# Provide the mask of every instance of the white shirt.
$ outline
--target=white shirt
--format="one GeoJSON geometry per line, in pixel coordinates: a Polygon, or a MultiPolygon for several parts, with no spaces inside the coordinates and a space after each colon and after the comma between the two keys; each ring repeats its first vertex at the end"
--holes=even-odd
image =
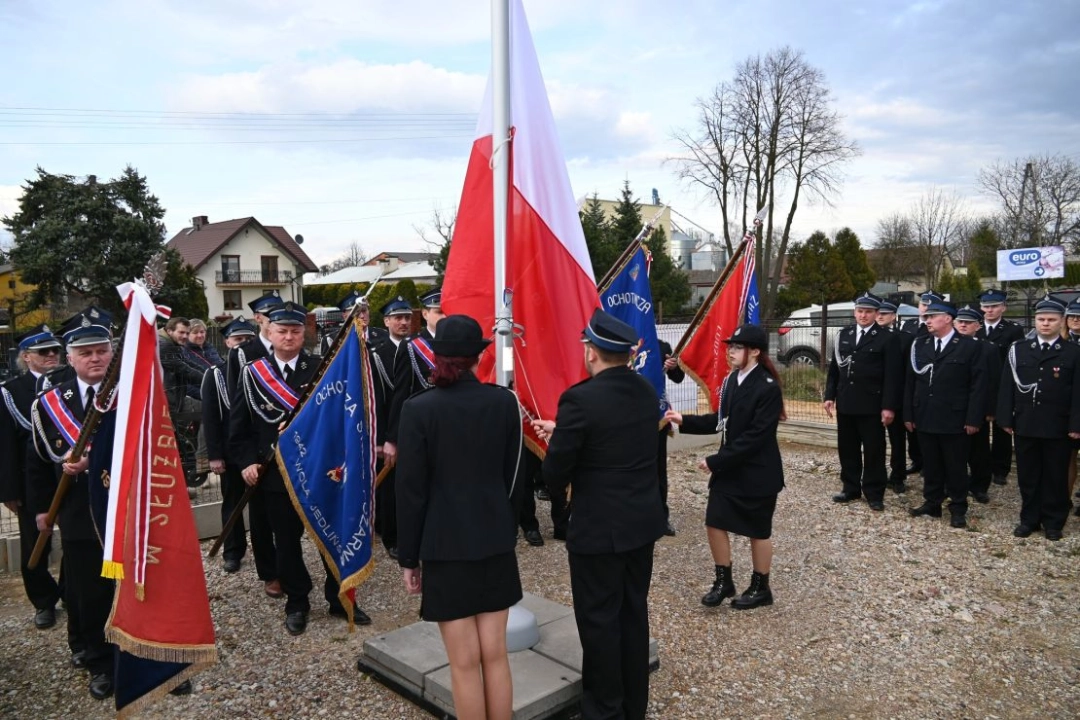
{"type": "Polygon", "coordinates": [[[937,338],[933,338],[935,345],[935,350],[939,341],[942,351],[947,345],[955,334],[955,329],[953,329],[945,336],[939,339],[937,338]]]}
{"type": "Polygon", "coordinates": [[[264,346],[268,354],[272,354],[272,344],[267,338],[260,334],[258,337],[264,346]]]}
{"type": "Polygon", "coordinates": [[[87,408],[86,400],[87,396],[87,390],[92,387],[94,390],[96,397],[100,389],[101,383],[91,385],[85,382],[81,378],[77,378],[77,385],[78,383],[80,401],[85,412],[87,408]]]}
{"type": "Polygon", "coordinates": [[[996,323],[992,324],[986,323],[985,328],[985,332],[988,334],[994,330],[1000,322],[999,320],[999,323],[996,323]]]}
{"type": "Polygon", "coordinates": [[[757,367],[757,362],[755,364],[745,369],[739,371],[737,378],[737,385],[741,386],[741,384],[746,377],[757,367]]]}
{"type": "Polygon", "coordinates": [[[291,372],[295,372],[298,356],[288,361],[283,360],[275,355],[275,361],[283,373],[285,373],[287,367],[291,372]]]}
{"type": "Polygon", "coordinates": [[[860,343],[862,339],[876,324],[872,323],[864,328],[856,323],[856,344],[860,343]]]}

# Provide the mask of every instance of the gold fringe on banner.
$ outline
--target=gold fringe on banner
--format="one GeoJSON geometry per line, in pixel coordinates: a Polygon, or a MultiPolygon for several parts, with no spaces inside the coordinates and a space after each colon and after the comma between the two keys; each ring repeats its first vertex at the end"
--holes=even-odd
{"type": "Polygon", "coordinates": [[[102,577],[114,580],[124,580],[124,571],[122,562],[113,561],[104,561],[101,574],[102,577]]]}

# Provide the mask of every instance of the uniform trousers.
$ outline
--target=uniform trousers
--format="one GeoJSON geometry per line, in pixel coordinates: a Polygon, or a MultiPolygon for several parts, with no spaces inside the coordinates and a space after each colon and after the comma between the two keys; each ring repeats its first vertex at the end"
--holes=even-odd
{"type": "Polygon", "coordinates": [[[539,525],[536,515],[536,506],[534,490],[534,481],[541,469],[541,461],[531,452],[523,451],[519,459],[517,474],[511,496],[511,503],[517,515],[518,524],[523,532],[539,531],[539,525]]]}
{"type": "MultiPolygon", "coordinates": [[[[257,575],[264,583],[278,579],[277,552],[275,537],[271,524],[266,498],[268,494],[263,490],[258,488],[252,495],[248,505],[248,517],[251,536],[252,553],[254,557],[257,575]]],[[[240,483],[244,484],[241,476],[240,483]]],[[[242,519],[238,525],[242,526],[242,519]]],[[[243,489],[239,492],[242,496],[243,489]]]]}
{"type": "Polygon", "coordinates": [[[969,457],[968,464],[970,472],[970,492],[988,492],[991,482],[992,465],[990,439],[991,435],[991,423],[984,421],[977,433],[969,436],[969,457]]]}
{"type": "MultiPolygon", "coordinates": [[[[304,530],[303,523],[295,509],[287,492],[271,492],[264,493],[275,544],[277,563],[277,577],[286,596],[285,612],[309,612],[311,607],[309,597],[313,584],[303,556],[301,540],[304,530]]],[[[324,597],[332,610],[342,608],[338,596],[339,585],[323,557],[324,577],[324,597]]]]}
{"type": "Polygon", "coordinates": [[[920,469],[923,465],[923,456],[920,445],[919,438],[919,433],[916,431],[907,433],[907,438],[908,452],[912,465],[920,469]]]}
{"type": "Polygon", "coordinates": [[[17,516],[19,528],[21,556],[21,574],[26,595],[36,610],[54,608],[60,599],[60,588],[49,570],[49,557],[52,547],[52,540],[51,536],[46,540],[45,549],[36,568],[29,570],[28,563],[39,534],[34,513],[24,504],[19,506],[17,516]]]}
{"type": "Polygon", "coordinates": [[[1071,507],[1068,489],[1068,471],[1071,443],[1068,437],[1050,439],[1016,436],[1017,478],[1021,496],[1020,523],[1031,528],[1037,528],[1041,524],[1045,529],[1060,532],[1063,528],[1071,507]]]}
{"type": "Polygon", "coordinates": [[[67,539],[61,535],[63,573],[65,577],[65,601],[67,606],[69,643],[72,652],[83,651],[87,668],[91,675],[104,674],[113,676],[115,646],[105,640],[105,626],[112,607],[114,592],[114,581],[100,576],[104,552],[97,539],[85,540],[67,539]]]}
{"type": "Polygon", "coordinates": [[[575,617],[583,650],[582,667],[583,693],[581,707],[583,720],[601,720],[616,719],[639,720],[645,717],[648,698],[649,672],[649,625],[647,599],[652,573],[654,542],[628,552],[596,554],[568,553],[575,617]]]}
{"type": "Polygon", "coordinates": [[[890,469],[888,478],[889,482],[896,484],[902,484],[906,476],[906,459],[907,431],[898,417],[887,427],[887,433],[890,449],[890,469]]]}
{"type": "Polygon", "coordinates": [[[885,467],[885,449],[886,435],[880,414],[859,414],[837,413],[837,438],[841,472],[842,489],[846,493],[865,496],[870,501],[879,501],[883,499],[887,476],[885,467]]]}
{"type": "Polygon", "coordinates": [[[1012,465],[1013,447],[1013,436],[1004,431],[995,421],[992,430],[992,475],[1004,478],[1009,474],[1012,465]]]}
{"type": "Polygon", "coordinates": [[[923,496],[926,503],[940,507],[946,498],[949,497],[948,511],[954,515],[966,515],[968,504],[967,499],[969,488],[967,465],[969,439],[965,433],[951,433],[943,434],[918,431],[919,441],[923,458],[924,489],[923,496]]]}

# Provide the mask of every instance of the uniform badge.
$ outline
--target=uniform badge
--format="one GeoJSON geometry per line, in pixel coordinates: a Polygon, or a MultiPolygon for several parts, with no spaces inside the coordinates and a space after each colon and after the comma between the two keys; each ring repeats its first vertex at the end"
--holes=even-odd
{"type": "Polygon", "coordinates": [[[300,370],[305,370],[307,369],[307,365],[306,361],[301,361],[299,365],[300,370]]]}
{"type": "Polygon", "coordinates": [[[69,389],[64,392],[63,397],[66,400],[70,400],[73,396],[74,395],[73,390],[69,388],[69,389]]]}
{"type": "Polygon", "coordinates": [[[329,479],[334,482],[341,483],[343,480],[345,472],[344,466],[340,466],[335,468],[330,469],[326,474],[329,479]]]}
{"type": "Polygon", "coordinates": [[[62,439],[58,438],[55,441],[55,447],[60,448],[64,445],[62,439]]]}
{"type": "Polygon", "coordinates": [[[42,327],[42,331],[46,333],[51,333],[51,332],[50,328],[46,325],[43,325],[42,327]]]}
{"type": "Polygon", "coordinates": [[[630,270],[629,274],[632,281],[636,281],[638,276],[640,272],[640,264],[635,264],[630,270]]]}
{"type": "Polygon", "coordinates": [[[80,323],[81,327],[86,328],[90,327],[92,323],[88,317],[84,316],[81,321],[80,323]]]}

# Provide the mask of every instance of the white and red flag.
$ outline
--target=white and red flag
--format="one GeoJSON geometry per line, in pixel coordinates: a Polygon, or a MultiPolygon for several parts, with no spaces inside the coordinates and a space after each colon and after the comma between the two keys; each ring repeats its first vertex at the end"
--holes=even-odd
{"type": "MultiPolygon", "coordinates": [[[[599,303],[591,263],[548,98],[521,0],[510,0],[510,81],[512,141],[493,139],[493,88],[490,78],[480,115],[460,202],[443,288],[442,305],[445,312],[472,315],[484,328],[492,328],[495,322],[493,173],[491,168],[492,150],[511,153],[506,254],[506,284],[512,295],[513,321],[523,329],[513,344],[514,388],[524,409],[537,418],[554,419],[560,393],[585,376],[580,343],[581,332],[599,303]]],[[[486,380],[493,364],[493,345],[480,368],[486,380]]]]}

